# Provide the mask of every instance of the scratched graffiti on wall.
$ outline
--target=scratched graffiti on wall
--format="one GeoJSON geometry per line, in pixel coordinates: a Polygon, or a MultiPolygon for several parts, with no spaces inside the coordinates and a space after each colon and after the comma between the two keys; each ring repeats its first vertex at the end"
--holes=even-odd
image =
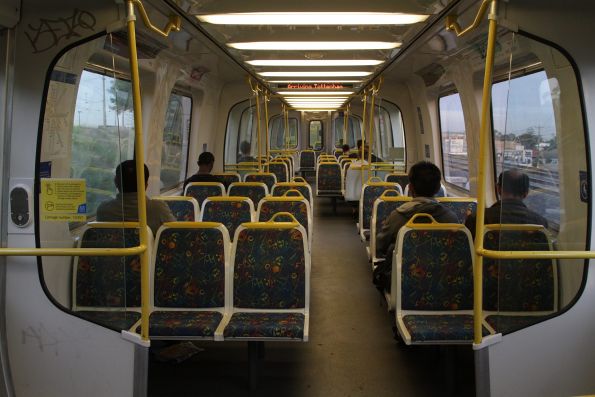
{"type": "Polygon", "coordinates": [[[90,12],[78,9],[74,9],[70,16],[53,18],[53,19],[40,18],[38,25],[28,24],[29,31],[25,33],[33,48],[33,53],[40,53],[48,50],[58,45],[63,40],[68,40],[72,38],[81,37],[84,31],[94,31],[96,20],[95,16],[90,12]]]}

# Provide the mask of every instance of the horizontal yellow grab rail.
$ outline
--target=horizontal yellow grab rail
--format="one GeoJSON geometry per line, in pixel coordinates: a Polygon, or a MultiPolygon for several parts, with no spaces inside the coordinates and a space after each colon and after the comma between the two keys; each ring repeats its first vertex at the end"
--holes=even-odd
{"type": "Polygon", "coordinates": [[[147,245],[139,245],[139,246],[124,248],[0,248],[0,256],[125,256],[141,254],[147,250],[147,245]]]}
{"type": "Polygon", "coordinates": [[[478,255],[488,258],[495,259],[595,259],[595,251],[502,251],[482,249],[476,251],[478,255]]]}

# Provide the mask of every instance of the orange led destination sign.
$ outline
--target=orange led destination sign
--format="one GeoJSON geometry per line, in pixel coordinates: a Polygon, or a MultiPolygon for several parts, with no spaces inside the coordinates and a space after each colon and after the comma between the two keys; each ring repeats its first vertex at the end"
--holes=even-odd
{"type": "Polygon", "coordinates": [[[290,83],[286,84],[279,84],[277,88],[292,89],[315,90],[343,89],[352,88],[353,86],[352,84],[330,83],[290,83]]]}

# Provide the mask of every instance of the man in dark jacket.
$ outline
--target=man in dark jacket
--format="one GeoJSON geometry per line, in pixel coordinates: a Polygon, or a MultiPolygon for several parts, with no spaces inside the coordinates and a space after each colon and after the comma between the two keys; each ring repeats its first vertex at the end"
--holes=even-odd
{"type": "MultiPolygon", "coordinates": [[[[528,176],[519,170],[511,169],[503,172],[499,175],[496,187],[496,191],[500,200],[490,207],[485,210],[485,224],[533,224],[542,225],[547,228],[548,224],[547,220],[543,217],[535,212],[527,208],[523,201],[527,197],[530,187],[530,180],[528,176]]],[[[472,214],[467,219],[465,223],[466,227],[470,230],[472,235],[475,236],[476,219],[476,215],[472,214]]]]}
{"type": "Polygon", "coordinates": [[[386,257],[385,261],[379,264],[374,272],[374,282],[379,289],[390,291],[390,284],[393,252],[395,248],[396,238],[400,229],[417,213],[426,213],[432,216],[437,222],[446,223],[457,223],[457,217],[453,212],[436,201],[433,197],[440,190],[441,172],[432,162],[422,161],[414,165],[409,171],[410,189],[413,197],[412,201],[402,204],[398,209],[394,210],[382,224],[381,229],[376,236],[376,253],[378,257],[386,257]]]}
{"type": "Polygon", "coordinates": [[[204,152],[200,154],[197,163],[199,167],[197,173],[188,178],[184,183],[183,188],[183,193],[187,185],[192,182],[215,182],[224,183],[220,178],[216,176],[211,174],[214,164],[215,159],[213,154],[209,152],[204,152]]]}

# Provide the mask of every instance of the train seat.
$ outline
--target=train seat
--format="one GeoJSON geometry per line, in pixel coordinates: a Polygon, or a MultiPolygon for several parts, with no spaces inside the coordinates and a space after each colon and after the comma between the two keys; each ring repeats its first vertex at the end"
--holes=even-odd
{"type": "Polygon", "coordinates": [[[214,173],[213,175],[217,176],[222,182],[223,183],[225,187],[227,187],[232,183],[241,181],[241,177],[239,173],[231,172],[225,172],[223,173],[214,173]]]}
{"type": "Polygon", "coordinates": [[[281,160],[285,162],[288,168],[289,179],[290,178],[295,174],[294,170],[295,170],[294,164],[294,160],[293,156],[289,155],[281,155],[274,158],[281,160]]]}
{"type": "Polygon", "coordinates": [[[207,197],[220,196],[225,196],[225,188],[223,184],[218,182],[192,182],[187,185],[183,196],[187,196],[195,198],[200,208],[202,207],[203,202],[207,197]]]}
{"type": "Polygon", "coordinates": [[[200,222],[221,222],[227,229],[230,236],[233,236],[236,230],[242,223],[249,222],[254,222],[255,214],[253,203],[251,199],[247,197],[237,196],[228,196],[224,197],[212,197],[205,199],[201,212],[200,222]]]}
{"type": "Polygon", "coordinates": [[[313,200],[312,189],[310,185],[306,182],[300,182],[295,180],[291,182],[278,183],[274,186],[272,192],[272,196],[282,196],[289,190],[298,190],[308,201],[312,210],[313,210],[313,200]]]}
{"type": "Polygon", "coordinates": [[[290,222],[278,222],[275,216],[267,222],[245,223],[237,229],[232,248],[233,273],[232,284],[232,314],[224,330],[224,340],[264,341],[269,340],[308,341],[310,277],[310,266],[305,229],[294,219],[290,222]]]}
{"type": "Polygon", "coordinates": [[[304,150],[300,152],[299,163],[299,170],[303,176],[305,172],[314,172],[316,163],[316,153],[312,150],[304,150]]]}
{"type": "Polygon", "coordinates": [[[386,175],[384,180],[387,182],[394,182],[398,183],[401,187],[404,192],[406,188],[409,183],[409,177],[407,173],[398,173],[394,172],[396,173],[391,173],[386,175]]]}
{"type": "Polygon", "coordinates": [[[328,162],[324,161],[317,164],[316,177],[317,182],[316,187],[316,196],[324,196],[339,197],[343,195],[343,186],[342,171],[339,163],[335,162],[328,162]]]}
{"type": "Polygon", "coordinates": [[[228,196],[237,196],[248,197],[252,202],[254,208],[257,208],[259,202],[263,198],[269,195],[269,190],[266,184],[262,182],[237,182],[229,186],[228,191],[228,196]]]}
{"type": "MultiPolygon", "coordinates": [[[[558,306],[558,295],[557,262],[551,259],[508,259],[502,260],[484,258],[483,283],[483,308],[486,316],[485,320],[494,331],[500,333],[508,333],[538,322],[556,311],[558,306]]],[[[543,226],[539,225],[506,225],[486,225],[484,236],[484,247],[491,250],[510,251],[552,251],[551,239],[543,226]]]]}
{"type": "MultiPolygon", "coordinates": [[[[399,231],[393,264],[391,291],[396,300],[396,314],[397,329],[406,344],[470,344],[473,340],[473,248],[470,232],[462,225],[438,223],[427,214],[417,214],[399,231]],[[431,223],[415,223],[423,218],[430,219],[431,223]]],[[[484,334],[489,334],[488,328],[483,327],[484,334]]]]}
{"type": "Polygon", "coordinates": [[[289,179],[289,175],[288,166],[286,162],[282,160],[274,160],[270,162],[269,161],[268,166],[269,172],[274,173],[276,177],[277,182],[287,182],[289,179]]]}
{"type": "Polygon", "coordinates": [[[230,243],[228,231],[222,224],[208,222],[202,223],[196,222],[188,223],[172,222],[164,225],[158,230],[151,274],[151,312],[149,320],[149,335],[151,339],[221,339],[223,330],[220,325],[229,304],[229,299],[225,292],[230,281],[226,263],[229,257],[230,243]]]}
{"type": "MultiPolygon", "coordinates": [[[[312,214],[309,203],[298,190],[288,190],[282,197],[267,197],[260,201],[257,211],[256,220],[259,222],[264,222],[270,220],[276,213],[290,213],[304,228],[308,237],[308,244],[309,250],[311,250],[313,229],[312,228],[312,214]]],[[[284,217],[279,217],[277,219],[281,219],[284,217]]]]}
{"type": "Polygon", "coordinates": [[[164,201],[167,204],[177,221],[195,222],[199,219],[200,209],[197,201],[193,197],[179,196],[156,196],[151,199],[164,201]]]}
{"type": "MultiPolygon", "coordinates": [[[[412,198],[405,196],[400,196],[398,191],[393,189],[394,190],[385,190],[379,198],[374,203],[370,225],[370,239],[369,254],[372,260],[372,267],[374,268],[376,263],[385,259],[376,256],[376,236],[384,220],[396,209],[405,202],[413,200],[412,198]]],[[[395,307],[390,307],[391,311],[395,307]]]]}
{"type": "MultiPolygon", "coordinates": [[[[272,172],[266,173],[268,172],[263,172],[259,173],[252,173],[246,174],[244,181],[247,182],[259,182],[267,184],[268,191],[271,191],[273,187],[277,181],[276,175],[272,172]]],[[[259,203],[255,202],[255,206],[259,203]]]]}
{"type": "Polygon", "coordinates": [[[402,191],[400,187],[397,183],[381,182],[377,177],[372,177],[366,182],[362,188],[361,195],[359,202],[359,219],[358,226],[360,237],[364,242],[369,240],[370,228],[370,224],[374,202],[385,192],[391,190],[395,191],[400,195],[402,195],[402,191]]]}
{"type": "MultiPolygon", "coordinates": [[[[140,255],[130,256],[82,256],[74,258],[74,270],[72,284],[72,298],[73,306],[72,310],[82,317],[88,320],[118,331],[131,329],[140,319],[141,294],[140,255]]],[[[78,248],[124,248],[138,246],[140,241],[138,224],[131,222],[94,222],[88,224],[83,232],[78,244],[78,248]]],[[[149,239],[149,245],[147,249],[150,250],[152,245],[152,233],[148,229],[149,239]]]]}
{"type": "Polygon", "coordinates": [[[476,213],[477,205],[477,200],[474,198],[443,197],[442,197],[438,197],[437,201],[454,212],[458,219],[458,223],[464,224],[468,216],[476,213]]]}

